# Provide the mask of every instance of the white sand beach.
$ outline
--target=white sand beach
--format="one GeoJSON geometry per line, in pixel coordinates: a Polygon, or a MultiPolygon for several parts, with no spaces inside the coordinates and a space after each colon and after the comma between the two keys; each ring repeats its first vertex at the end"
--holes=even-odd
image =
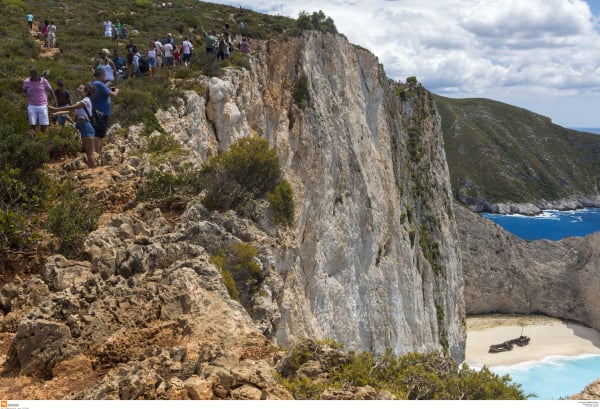
{"type": "Polygon", "coordinates": [[[542,316],[523,316],[487,315],[485,316],[475,316],[467,318],[467,331],[466,354],[465,362],[471,366],[478,366],[485,365],[489,367],[510,365],[528,361],[537,361],[549,356],[573,356],[585,354],[600,354],[600,332],[578,324],[542,316]],[[531,341],[528,345],[521,347],[515,345],[512,350],[503,352],[493,353],[488,352],[490,345],[497,344],[519,337],[521,334],[530,337],[531,341]]]}

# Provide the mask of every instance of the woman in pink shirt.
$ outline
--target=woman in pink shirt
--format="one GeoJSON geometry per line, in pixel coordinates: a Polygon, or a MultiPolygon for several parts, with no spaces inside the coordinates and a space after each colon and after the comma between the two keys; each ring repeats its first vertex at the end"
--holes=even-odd
{"type": "Polygon", "coordinates": [[[53,105],[57,105],[56,99],[52,87],[44,77],[40,77],[36,69],[32,68],[30,71],[30,77],[23,82],[23,94],[28,97],[28,117],[32,130],[39,124],[41,132],[45,132],[49,124],[48,107],[48,94],[50,94],[53,101],[53,105]]]}

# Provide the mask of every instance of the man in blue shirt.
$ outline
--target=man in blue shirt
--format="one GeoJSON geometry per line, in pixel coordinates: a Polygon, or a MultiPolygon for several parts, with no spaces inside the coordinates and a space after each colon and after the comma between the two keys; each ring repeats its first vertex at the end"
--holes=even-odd
{"type": "Polygon", "coordinates": [[[100,110],[103,114],[103,122],[101,127],[95,129],[95,134],[96,138],[95,143],[95,150],[101,159],[103,140],[105,138],[112,106],[111,97],[116,97],[120,90],[116,88],[109,88],[104,84],[105,72],[102,68],[96,68],[94,72],[94,81],[91,83],[95,90],[91,98],[92,106],[94,110],[100,110]]]}

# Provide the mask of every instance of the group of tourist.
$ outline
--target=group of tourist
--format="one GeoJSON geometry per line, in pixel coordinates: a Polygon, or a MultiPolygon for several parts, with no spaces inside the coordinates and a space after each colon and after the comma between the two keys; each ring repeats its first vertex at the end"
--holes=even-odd
{"type": "MultiPolygon", "coordinates": [[[[99,160],[111,113],[111,98],[119,95],[117,86],[124,78],[142,75],[147,71],[152,78],[156,70],[163,66],[172,69],[177,65],[188,66],[191,62],[191,57],[194,48],[188,36],[178,46],[170,32],[162,42],[156,38],[150,41],[145,49],[140,52],[129,37],[127,27],[118,21],[114,25],[108,18],[103,24],[105,38],[118,42],[128,40],[125,47],[127,52],[126,59],[120,56],[117,49],[112,54],[108,48],[103,48],[91,68],[94,77],[92,83],[80,83],[76,90],[80,98],[79,102],[71,103],[71,97],[62,80],[57,80],[57,87],[54,91],[44,73],[40,75],[35,67],[30,69],[29,78],[24,80],[22,92],[28,99],[28,121],[34,131],[39,125],[40,131],[45,132],[50,124],[51,119],[61,125],[70,123],[79,130],[83,147],[87,158],[86,162],[89,168],[97,166],[99,160]],[[97,111],[102,112],[102,121],[92,124],[92,114],[97,111]],[[50,98],[52,105],[47,104],[50,98]]],[[[225,24],[221,33],[203,31],[207,55],[212,54],[222,60],[230,56],[234,47],[229,28],[229,24],[225,24]]],[[[53,22],[46,20],[39,31],[45,36],[47,48],[55,48],[56,36],[56,27],[53,22]]],[[[241,37],[237,48],[243,53],[250,54],[250,45],[246,37],[241,37]]],[[[32,13],[27,13],[28,28],[33,31],[34,19],[32,13]]]]}
{"type": "Polygon", "coordinates": [[[50,115],[58,120],[61,125],[71,121],[80,132],[82,143],[87,159],[86,164],[91,168],[97,166],[102,151],[103,139],[105,138],[111,112],[111,97],[115,97],[120,93],[118,88],[109,88],[105,82],[105,70],[101,68],[94,69],[94,80],[90,83],[80,83],[77,90],[81,100],[73,104],[62,80],[57,81],[58,88],[54,91],[47,78],[39,75],[37,69],[31,68],[29,78],[24,79],[22,93],[28,97],[28,105],[27,109],[29,123],[34,131],[38,125],[41,131],[45,132],[50,124],[50,115]],[[92,113],[96,110],[100,111],[102,115],[102,122],[92,127],[92,113]],[[53,103],[50,107],[48,101],[49,96],[53,103]],[[68,115],[74,113],[74,120],[68,115]]]}
{"type": "MultiPolygon", "coordinates": [[[[44,38],[46,48],[51,49],[56,47],[56,34],[57,28],[53,21],[45,20],[43,24],[40,29],[40,31],[44,38]]],[[[29,31],[33,30],[33,24],[34,18],[30,11],[27,15],[27,20],[29,31]]]]}
{"type": "Polygon", "coordinates": [[[108,39],[112,39],[119,43],[128,39],[129,35],[128,29],[126,24],[121,24],[119,20],[116,21],[116,23],[113,23],[108,19],[103,22],[104,37],[108,39]]]}

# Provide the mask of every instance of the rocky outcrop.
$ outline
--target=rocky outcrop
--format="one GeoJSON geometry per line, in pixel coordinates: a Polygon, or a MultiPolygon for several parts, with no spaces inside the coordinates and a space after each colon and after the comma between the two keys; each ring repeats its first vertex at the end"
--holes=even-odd
{"type": "Polygon", "coordinates": [[[495,312],[524,314],[541,313],[550,316],[579,322],[600,330],[600,301],[597,296],[600,290],[600,279],[597,273],[600,268],[600,232],[581,238],[574,237],[556,241],[541,240],[524,241],[502,229],[491,221],[464,208],[456,206],[456,214],[463,259],[465,290],[465,304],[467,314],[478,314],[495,312]]]}

